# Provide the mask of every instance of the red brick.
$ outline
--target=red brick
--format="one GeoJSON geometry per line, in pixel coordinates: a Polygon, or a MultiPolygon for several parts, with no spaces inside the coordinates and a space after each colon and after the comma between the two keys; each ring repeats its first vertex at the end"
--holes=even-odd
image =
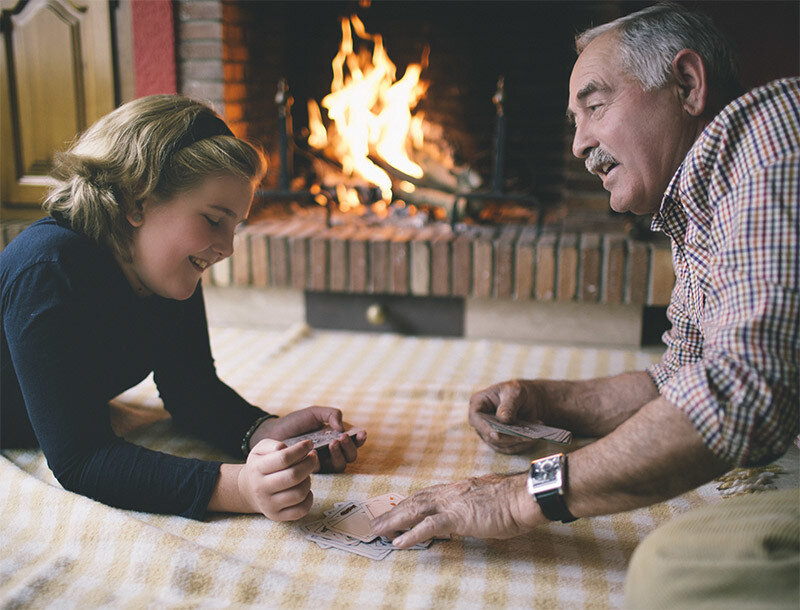
{"type": "Polygon", "coordinates": [[[389,246],[390,240],[395,231],[394,227],[384,227],[376,229],[369,242],[369,291],[373,293],[386,293],[389,289],[389,276],[390,272],[389,259],[389,246]]]}
{"type": "Polygon", "coordinates": [[[624,299],[625,265],[625,246],[624,237],[620,235],[604,235],[604,268],[602,276],[603,278],[603,295],[602,302],[610,304],[621,304],[624,299]]]}
{"type": "MultiPolygon", "coordinates": [[[[194,40],[223,40],[223,24],[219,21],[181,21],[178,26],[179,32],[179,40],[185,41],[194,40]]],[[[226,40],[227,38],[227,27],[226,29],[226,40]]]]}
{"type": "Polygon", "coordinates": [[[254,226],[250,237],[251,263],[252,282],[254,286],[265,287],[269,285],[269,261],[267,236],[264,227],[260,226],[254,226]]]}
{"type": "Polygon", "coordinates": [[[514,244],[519,233],[519,227],[512,225],[503,228],[499,236],[493,243],[493,293],[496,298],[507,298],[511,297],[513,285],[513,266],[514,244]]]}
{"type": "Polygon", "coordinates": [[[452,246],[452,294],[455,296],[469,296],[472,288],[472,245],[473,237],[469,234],[461,234],[454,239],[452,246]]]}
{"type": "Polygon", "coordinates": [[[536,245],[536,261],[535,292],[537,300],[553,300],[555,293],[556,261],[556,235],[549,233],[541,236],[536,245]]]}
{"type": "Polygon", "coordinates": [[[311,237],[309,245],[310,257],[310,289],[317,291],[323,291],[328,289],[329,245],[329,229],[318,233],[311,237]]]}
{"type": "Polygon", "coordinates": [[[204,1],[184,2],[178,3],[180,20],[221,20],[222,16],[222,3],[218,0],[208,0],[204,1]]]}
{"type": "Polygon", "coordinates": [[[215,102],[223,99],[223,83],[196,81],[186,81],[181,88],[182,93],[192,98],[215,102]]]}
{"type": "Polygon", "coordinates": [[[223,47],[221,41],[190,41],[181,42],[179,45],[179,54],[182,59],[203,60],[210,60],[214,59],[218,60],[223,57],[223,47]]]}
{"type": "Polygon", "coordinates": [[[246,70],[245,65],[238,63],[226,62],[223,64],[216,64],[222,67],[221,68],[223,73],[223,78],[225,82],[235,82],[240,83],[245,81],[246,70]]]}
{"type": "Polygon", "coordinates": [[[529,299],[533,297],[536,245],[536,230],[531,228],[525,228],[522,232],[516,244],[514,255],[514,298],[519,299],[529,299]]]}
{"type": "Polygon", "coordinates": [[[601,244],[600,235],[596,233],[586,233],[581,236],[580,245],[580,280],[579,300],[586,302],[598,302],[600,297],[601,281],[601,244]]]}
{"type": "Polygon", "coordinates": [[[649,250],[646,243],[638,241],[628,240],[628,271],[627,302],[633,304],[642,305],[646,303],[647,299],[649,272],[649,250]]]}
{"type": "Polygon", "coordinates": [[[283,223],[276,223],[269,225],[266,229],[269,236],[269,248],[270,278],[272,286],[287,287],[290,282],[290,255],[289,250],[288,237],[298,224],[294,221],[290,221],[283,223]]]}
{"type": "Polygon", "coordinates": [[[250,285],[251,281],[250,270],[250,261],[251,257],[249,245],[249,235],[243,231],[239,231],[234,237],[234,249],[232,257],[232,274],[233,284],[243,286],[250,285]]]}
{"type": "Polygon", "coordinates": [[[356,293],[362,293],[366,292],[368,279],[367,276],[367,259],[368,241],[371,230],[370,228],[363,228],[350,238],[348,251],[349,271],[349,291],[356,293]]]}
{"type": "Polygon", "coordinates": [[[335,292],[343,292],[347,290],[348,286],[348,258],[347,239],[356,231],[355,227],[342,225],[331,229],[331,237],[329,241],[330,263],[330,289],[335,292]]]}
{"type": "Polygon", "coordinates": [[[409,291],[409,243],[416,232],[411,229],[403,229],[397,231],[393,237],[389,247],[390,268],[389,281],[389,292],[396,294],[407,294],[409,291]]]}
{"type": "Polygon", "coordinates": [[[569,301],[574,300],[577,293],[578,250],[577,235],[570,233],[564,233],[559,237],[558,250],[558,268],[557,281],[558,285],[556,291],[558,301],[569,301]]]}
{"type": "Polygon", "coordinates": [[[410,290],[412,294],[420,296],[425,296],[430,294],[431,277],[432,253],[431,243],[435,236],[435,231],[433,227],[429,226],[422,229],[414,236],[410,243],[410,290]]]}
{"type": "Polygon", "coordinates": [[[181,77],[183,80],[204,81],[223,81],[223,67],[221,61],[213,60],[186,60],[181,63],[181,77]]]}
{"type": "Polygon", "coordinates": [[[308,223],[307,226],[300,227],[289,235],[288,239],[290,256],[291,284],[292,287],[300,290],[307,288],[310,283],[309,277],[310,273],[309,268],[309,260],[310,256],[309,247],[309,236],[315,232],[318,227],[312,223],[308,223]]]}
{"type": "Polygon", "coordinates": [[[431,248],[431,294],[435,296],[451,296],[451,245],[454,239],[453,232],[447,232],[436,237],[433,242],[431,248]]]}

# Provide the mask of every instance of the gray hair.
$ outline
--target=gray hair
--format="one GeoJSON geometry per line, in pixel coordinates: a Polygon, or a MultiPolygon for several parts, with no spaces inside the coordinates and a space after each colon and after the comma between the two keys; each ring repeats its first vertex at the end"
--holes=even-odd
{"type": "Polygon", "coordinates": [[[623,68],[640,82],[645,90],[653,90],[664,86],[668,83],[673,59],[681,49],[691,49],[698,53],[705,63],[711,88],[727,102],[743,93],[738,74],[737,63],[734,52],[729,42],[708,17],[692,12],[672,3],[660,3],[602,25],[584,31],[575,38],[576,49],[579,55],[592,40],[607,32],[616,32],[620,43],[620,52],[623,68]]]}
{"type": "Polygon", "coordinates": [[[262,180],[267,168],[265,155],[260,148],[233,136],[211,108],[198,101],[175,95],[152,95],[128,102],[100,119],[78,138],[69,150],[57,155],[53,175],[57,182],[48,195],[43,206],[46,211],[68,223],[73,229],[108,247],[124,260],[129,260],[132,229],[125,216],[136,210],[146,198],[152,196],[162,201],[198,185],[206,178],[217,175],[232,175],[256,182],[262,180]],[[197,139],[191,137],[194,126],[202,119],[221,124],[222,129],[197,139]]]}

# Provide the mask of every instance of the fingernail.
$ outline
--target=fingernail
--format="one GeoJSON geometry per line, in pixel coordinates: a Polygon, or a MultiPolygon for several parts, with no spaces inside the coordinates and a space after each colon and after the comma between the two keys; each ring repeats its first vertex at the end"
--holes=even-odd
{"type": "Polygon", "coordinates": [[[405,534],[394,539],[392,542],[393,545],[398,546],[402,545],[405,541],[405,534]]]}

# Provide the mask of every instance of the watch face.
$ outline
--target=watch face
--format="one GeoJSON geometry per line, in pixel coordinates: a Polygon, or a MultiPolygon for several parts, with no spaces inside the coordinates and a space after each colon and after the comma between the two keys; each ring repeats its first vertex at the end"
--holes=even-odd
{"type": "Polygon", "coordinates": [[[529,478],[529,491],[533,494],[545,492],[554,489],[562,488],[562,454],[549,457],[537,460],[532,463],[529,478]]]}

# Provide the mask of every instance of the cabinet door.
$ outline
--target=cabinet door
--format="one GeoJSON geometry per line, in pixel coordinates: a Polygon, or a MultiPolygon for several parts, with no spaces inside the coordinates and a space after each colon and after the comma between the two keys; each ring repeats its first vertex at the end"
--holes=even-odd
{"type": "Polygon", "coordinates": [[[114,108],[114,88],[110,14],[108,1],[102,0],[0,0],[0,38],[0,128],[2,135],[0,166],[0,195],[3,217],[36,215],[49,184],[48,178],[54,153],[67,147],[74,137],[94,121],[114,108]]]}

